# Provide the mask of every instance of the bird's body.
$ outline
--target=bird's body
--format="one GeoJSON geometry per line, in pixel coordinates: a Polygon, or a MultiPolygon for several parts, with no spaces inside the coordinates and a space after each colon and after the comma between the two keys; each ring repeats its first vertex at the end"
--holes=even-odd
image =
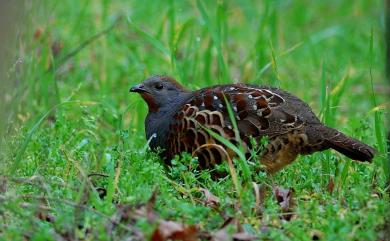
{"type": "Polygon", "coordinates": [[[334,129],[323,125],[313,112],[309,106],[298,98],[280,89],[267,87],[242,84],[220,85],[209,87],[192,92],[184,89],[175,81],[168,77],[154,76],[131,90],[140,93],[149,106],[149,112],[145,122],[146,138],[151,139],[150,144],[152,150],[159,147],[165,150],[162,155],[168,160],[183,152],[191,153],[198,157],[201,168],[208,168],[225,160],[227,155],[231,157],[236,154],[213,137],[206,129],[213,131],[236,145],[240,141],[247,155],[252,146],[251,138],[258,142],[266,135],[270,141],[263,152],[259,153],[261,162],[270,173],[277,171],[296,159],[299,154],[307,154],[332,148],[355,160],[364,161],[370,161],[374,154],[374,149],[334,129]],[[229,116],[227,101],[231,107],[238,129],[238,136],[234,131],[232,122],[229,116]]]}

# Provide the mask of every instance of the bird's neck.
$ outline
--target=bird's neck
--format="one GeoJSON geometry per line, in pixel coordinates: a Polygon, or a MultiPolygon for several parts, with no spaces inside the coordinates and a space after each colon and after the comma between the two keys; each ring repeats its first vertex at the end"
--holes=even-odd
{"type": "Polygon", "coordinates": [[[153,150],[158,147],[165,149],[166,148],[165,144],[168,133],[169,124],[172,123],[173,117],[187,101],[191,98],[192,94],[191,92],[184,92],[179,94],[174,98],[172,102],[165,106],[160,107],[158,111],[154,112],[149,111],[149,112],[146,118],[145,125],[146,137],[148,141],[150,138],[150,146],[153,150]]]}

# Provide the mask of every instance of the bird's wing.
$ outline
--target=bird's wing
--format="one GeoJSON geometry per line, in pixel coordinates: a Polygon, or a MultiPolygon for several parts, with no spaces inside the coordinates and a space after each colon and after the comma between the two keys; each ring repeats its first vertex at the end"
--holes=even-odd
{"type": "Polygon", "coordinates": [[[260,137],[266,135],[271,136],[279,135],[294,129],[300,128],[303,123],[299,116],[289,113],[284,110],[286,100],[280,95],[269,89],[241,84],[221,86],[202,90],[196,93],[194,99],[189,103],[199,107],[199,110],[219,111],[224,117],[226,124],[231,122],[227,111],[225,98],[230,104],[235,115],[238,128],[243,135],[247,136],[260,137]]]}
{"type": "MultiPolygon", "coordinates": [[[[209,135],[205,128],[210,129],[233,143],[237,143],[227,108],[225,98],[230,104],[234,113],[240,134],[242,139],[251,136],[255,138],[259,138],[266,135],[271,137],[282,134],[301,127],[302,123],[298,116],[287,113],[282,108],[285,102],[283,97],[269,89],[244,85],[240,84],[234,85],[224,85],[200,90],[194,93],[194,96],[175,114],[174,119],[169,128],[168,143],[168,148],[170,153],[177,154],[184,151],[191,153],[197,150],[201,146],[205,144],[221,144],[209,135]]],[[[211,162],[218,162],[218,158],[214,157],[223,155],[217,150],[206,150],[204,155],[208,156],[205,161],[212,159],[211,162]]]]}
{"type": "Polygon", "coordinates": [[[229,87],[232,93],[227,92],[226,96],[231,96],[229,100],[237,114],[237,121],[240,131],[244,132],[254,137],[267,135],[271,137],[283,134],[292,130],[301,128],[303,123],[299,116],[285,111],[286,101],[282,96],[272,90],[265,88],[242,85],[237,85],[236,89],[229,87]]]}
{"type": "Polygon", "coordinates": [[[216,145],[222,145],[210,135],[207,130],[208,129],[218,134],[232,142],[235,142],[235,135],[230,124],[225,121],[225,117],[221,112],[205,109],[195,105],[193,101],[189,103],[185,104],[181,110],[174,115],[174,120],[169,127],[167,142],[168,149],[167,147],[168,158],[172,158],[176,154],[183,152],[186,152],[194,154],[199,157],[200,166],[207,168],[226,159],[226,153],[220,148],[216,147],[216,145]]]}

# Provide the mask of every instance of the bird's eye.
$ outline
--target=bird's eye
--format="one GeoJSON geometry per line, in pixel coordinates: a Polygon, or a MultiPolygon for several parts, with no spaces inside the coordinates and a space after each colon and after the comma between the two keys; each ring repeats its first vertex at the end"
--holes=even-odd
{"type": "Polygon", "coordinates": [[[164,89],[163,88],[163,85],[161,83],[157,83],[155,86],[155,89],[160,90],[164,89]]]}

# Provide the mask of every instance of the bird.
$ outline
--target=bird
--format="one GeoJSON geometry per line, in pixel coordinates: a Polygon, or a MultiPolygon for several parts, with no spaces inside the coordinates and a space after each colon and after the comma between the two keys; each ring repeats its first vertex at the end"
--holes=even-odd
{"type": "Polygon", "coordinates": [[[267,173],[275,173],[294,161],[300,155],[306,155],[329,149],[333,149],[354,160],[365,162],[371,162],[376,152],[374,148],[335,129],[324,125],[305,102],[286,91],[279,88],[240,83],[211,86],[194,91],[188,90],[171,77],[162,75],[155,75],[148,78],[141,83],[130,88],[130,92],[139,93],[148,106],[148,113],[145,119],[145,129],[146,137],[152,150],[161,149],[160,155],[169,164],[174,157],[184,152],[189,153],[198,158],[199,167],[203,169],[211,168],[227,159],[237,157],[237,152],[222,143],[216,136],[220,136],[234,145],[241,145],[245,157],[249,158],[253,142],[258,143],[265,137],[269,140],[266,145],[258,154],[260,162],[267,173]]]}

